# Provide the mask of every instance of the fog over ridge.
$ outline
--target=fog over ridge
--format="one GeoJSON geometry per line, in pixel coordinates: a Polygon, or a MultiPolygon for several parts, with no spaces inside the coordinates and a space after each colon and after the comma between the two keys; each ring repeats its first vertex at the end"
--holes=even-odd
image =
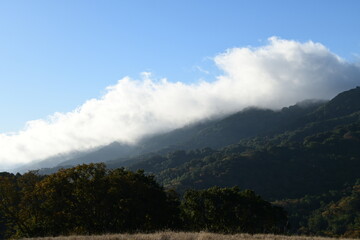
{"type": "Polygon", "coordinates": [[[256,106],[276,109],[296,103],[305,99],[328,99],[334,97],[337,93],[360,85],[360,67],[354,63],[348,62],[333,53],[322,44],[310,41],[302,43],[296,41],[270,37],[266,45],[257,48],[247,47],[230,49],[214,57],[215,64],[224,72],[219,76],[214,76],[215,80],[210,82],[202,81],[190,84],[179,82],[171,82],[164,79],[152,79],[151,73],[143,73],[140,80],[125,77],[106,89],[106,93],[100,99],[90,99],[73,111],[66,113],[55,113],[47,119],[29,121],[24,129],[14,134],[0,134],[0,170],[6,170],[18,164],[25,163],[46,158],[58,154],[76,150],[85,150],[116,141],[133,144],[145,135],[169,131],[200,120],[238,111],[249,106],[256,106]]]}

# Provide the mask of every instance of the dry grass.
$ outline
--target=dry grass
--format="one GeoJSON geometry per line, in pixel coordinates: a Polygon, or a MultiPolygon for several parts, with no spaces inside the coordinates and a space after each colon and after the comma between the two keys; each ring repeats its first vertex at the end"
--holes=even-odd
{"type": "Polygon", "coordinates": [[[329,239],[333,240],[333,238],[318,237],[292,236],[275,235],[265,234],[257,234],[253,235],[247,234],[241,234],[227,235],[211,233],[203,232],[194,233],[184,232],[157,232],[159,233],[145,234],[120,234],[89,236],[80,236],[58,237],[32,238],[25,239],[27,240],[329,240],[329,239]]]}

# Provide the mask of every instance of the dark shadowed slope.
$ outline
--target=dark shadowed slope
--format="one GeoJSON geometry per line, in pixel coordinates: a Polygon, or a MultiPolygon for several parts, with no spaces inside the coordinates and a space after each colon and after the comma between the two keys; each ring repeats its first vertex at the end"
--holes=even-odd
{"type": "Polygon", "coordinates": [[[323,102],[316,101],[305,105],[299,104],[277,111],[265,109],[250,108],[224,118],[219,120],[209,120],[191,125],[163,134],[152,136],[147,136],[136,145],[125,145],[116,142],[78,158],[72,159],[59,163],[58,166],[74,165],[83,163],[108,161],[118,159],[118,161],[154,152],[166,153],[178,149],[183,149],[187,150],[206,147],[219,148],[235,143],[245,138],[269,135],[282,132],[289,129],[293,129],[302,123],[301,117],[317,109],[323,102]]]}

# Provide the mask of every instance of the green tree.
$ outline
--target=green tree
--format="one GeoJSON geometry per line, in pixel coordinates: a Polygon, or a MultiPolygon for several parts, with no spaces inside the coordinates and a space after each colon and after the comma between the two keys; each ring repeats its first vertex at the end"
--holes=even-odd
{"type": "Polygon", "coordinates": [[[40,181],[42,177],[37,174],[37,172],[32,171],[22,175],[18,174],[17,175],[6,173],[0,174],[0,209],[1,219],[6,228],[5,232],[3,234],[4,237],[13,236],[31,236],[34,229],[32,228],[33,222],[36,217],[30,210],[34,206],[30,196],[34,189],[36,184],[40,181]]]}
{"type": "Polygon", "coordinates": [[[319,235],[334,236],[342,236],[352,238],[360,238],[360,186],[359,182],[353,186],[351,194],[343,197],[339,200],[335,202],[332,202],[314,212],[310,217],[308,223],[308,228],[310,233],[319,235]]]}
{"type": "Polygon", "coordinates": [[[54,174],[47,176],[41,181],[37,183],[29,201],[35,203],[30,206],[30,215],[36,216],[36,221],[33,221],[32,229],[36,229],[32,235],[34,236],[65,235],[74,233],[81,234],[96,234],[114,232],[150,231],[173,227],[176,222],[178,201],[174,197],[167,194],[161,186],[155,181],[153,176],[146,176],[143,171],[133,172],[121,168],[112,170],[107,170],[104,164],[97,164],[81,165],[68,169],[63,169],[54,174]]]}
{"type": "Polygon", "coordinates": [[[263,200],[252,191],[248,190],[241,192],[238,187],[228,188],[213,187],[205,190],[188,190],[185,194],[181,206],[183,219],[186,224],[187,229],[196,231],[205,230],[216,232],[223,232],[228,233],[239,232],[258,233],[269,232],[274,233],[284,231],[287,219],[285,213],[281,208],[272,206],[271,204],[263,200]]]}

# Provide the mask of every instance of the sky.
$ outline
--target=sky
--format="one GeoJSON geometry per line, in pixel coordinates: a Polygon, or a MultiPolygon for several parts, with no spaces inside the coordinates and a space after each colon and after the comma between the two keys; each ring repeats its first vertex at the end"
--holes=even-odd
{"type": "Polygon", "coordinates": [[[0,5],[0,145],[0,170],[10,168],[15,165],[39,160],[54,155],[75,150],[85,150],[115,141],[134,143],[144,135],[167,131],[206,118],[238,111],[250,105],[274,108],[280,108],[307,98],[331,98],[339,92],[359,85],[360,24],[360,1],[354,0],[338,1],[251,0],[247,1],[237,0],[217,1],[213,0],[181,1],[149,0],[113,1],[73,0],[53,1],[1,0],[0,5]]]}

